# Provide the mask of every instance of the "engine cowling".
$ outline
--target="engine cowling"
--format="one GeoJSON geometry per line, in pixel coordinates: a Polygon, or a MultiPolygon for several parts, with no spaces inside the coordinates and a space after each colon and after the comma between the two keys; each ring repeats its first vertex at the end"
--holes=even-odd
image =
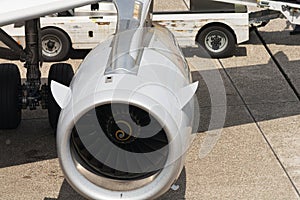
{"type": "Polygon", "coordinates": [[[193,97],[199,83],[192,83],[189,68],[176,41],[171,33],[162,27],[157,26],[152,28],[134,29],[122,32],[96,47],[84,60],[72,81],[70,87],[66,87],[52,80],[51,89],[54,97],[62,109],[57,128],[57,142],[58,154],[61,166],[66,178],[72,187],[85,197],[92,199],[151,199],[156,198],[168,191],[181,173],[184,163],[185,155],[192,138],[192,128],[194,113],[193,97]],[[124,47],[120,41],[130,40],[124,47]]]}

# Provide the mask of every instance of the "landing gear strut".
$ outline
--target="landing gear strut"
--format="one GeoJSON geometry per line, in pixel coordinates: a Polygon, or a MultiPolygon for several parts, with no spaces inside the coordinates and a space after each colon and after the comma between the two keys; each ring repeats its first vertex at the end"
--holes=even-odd
{"type": "MultiPolygon", "coordinates": [[[[9,58],[9,55],[13,55],[18,56],[20,61],[25,62],[24,67],[27,68],[26,80],[20,89],[17,90],[18,94],[12,93],[13,101],[17,98],[18,103],[15,104],[20,108],[25,109],[35,110],[41,103],[42,108],[45,109],[47,108],[48,91],[48,87],[45,85],[41,86],[41,73],[40,68],[42,61],[42,54],[40,40],[40,19],[34,19],[25,22],[25,35],[26,45],[25,50],[12,38],[5,32],[0,28],[0,39],[8,48],[0,48],[2,54],[3,54],[9,58]]],[[[6,109],[5,112],[0,112],[0,119],[5,119],[7,114],[17,112],[13,107],[9,101],[2,102],[1,108],[6,109]]],[[[18,72],[12,74],[15,74],[15,80],[17,86],[20,82],[20,78],[18,70],[16,67],[14,68],[9,65],[5,64],[4,65],[0,65],[0,67],[6,67],[10,66],[11,70],[0,70],[2,76],[4,77],[9,72],[14,70],[18,72]]],[[[15,87],[12,86],[11,79],[4,82],[2,80],[0,87],[4,91],[9,91],[13,87],[15,92],[15,87]],[[5,83],[9,82],[10,84],[5,83]]],[[[15,124],[9,126],[4,125],[6,124],[0,124],[0,129],[16,128],[20,121],[19,113],[15,124]]]]}
{"type": "Polygon", "coordinates": [[[42,58],[40,40],[40,19],[33,19],[35,20],[26,21],[25,24],[26,46],[25,51],[26,55],[26,60],[24,66],[27,70],[27,79],[25,85],[23,85],[23,90],[22,109],[29,107],[30,110],[35,110],[39,103],[42,99],[40,90],[41,82],[40,62],[42,58]]]}

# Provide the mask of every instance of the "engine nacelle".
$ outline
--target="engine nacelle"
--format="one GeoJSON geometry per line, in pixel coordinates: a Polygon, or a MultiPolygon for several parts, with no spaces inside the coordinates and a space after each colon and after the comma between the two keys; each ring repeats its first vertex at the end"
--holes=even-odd
{"type": "Polygon", "coordinates": [[[157,26],[153,28],[133,29],[122,32],[96,47],[84,60],[72,81],[70,87],[66,87],[52,80],[51,89],[54,97],[62,109],[57,127],[57,136],[58,154],[61,166],[66,178],[72,187],[85,197],[92,199],[151,199],[156,198],[168,191],[177,179],[183,168],[185,155],[191,141],[194,112],[193,97],[199,83],[192,83],[189,69],[182,53],[172,34],[162,27],[157,26]]]}

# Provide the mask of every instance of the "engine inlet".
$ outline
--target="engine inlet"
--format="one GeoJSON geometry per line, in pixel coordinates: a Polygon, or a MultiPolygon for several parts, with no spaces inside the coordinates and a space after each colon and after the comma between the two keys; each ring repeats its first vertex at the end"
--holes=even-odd
{"type": "Polygon", "coordinates": [[[108,104],[99,106],[83,115],[77,122],[72,132],[72,144],[77,160],[86,170],[103,177],[116,180],[139,180],[147,178],[160,172],[164,167],[166,163],[168,155],[168,140],[167,135],[162,125],[148,112],[136,106],[125,104],[108,104]]]}

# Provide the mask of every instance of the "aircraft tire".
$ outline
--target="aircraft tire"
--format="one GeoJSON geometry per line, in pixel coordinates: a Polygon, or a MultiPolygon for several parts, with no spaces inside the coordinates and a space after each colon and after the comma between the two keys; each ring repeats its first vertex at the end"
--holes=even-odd
{"type": "Polygon", "coordinates": [[[58,63],[52,65],[49,72],[48,81],[49,90],[48,91],[48,114],[49,122],[52,128],[56,130],[57,126],[58,120],[61,109],[57,103],[56,102],[53,96],[50,88],[51,84],[52,79],[53,80],[66,86],[69,86],[74,75],[74,73],[73,69],[71,65],[66,63],[58,63]]]}
{"type": "Polygon", "coordinates": [[[20,73],[18,67],[14,64],[0,64],[0,129],[14,129],[18,127],[21,121],[21,107],[20,103],[21,93],[21,82],[20,73]]]}

